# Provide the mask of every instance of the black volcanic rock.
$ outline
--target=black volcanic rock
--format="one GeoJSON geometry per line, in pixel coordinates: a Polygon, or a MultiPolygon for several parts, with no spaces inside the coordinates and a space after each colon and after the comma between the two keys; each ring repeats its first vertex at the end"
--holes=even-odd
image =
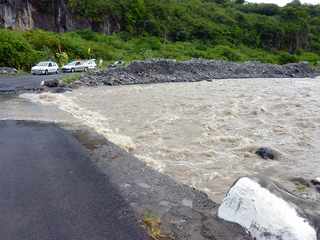
{"type": "Polygon", "coordinates": [[[258,149],[255,153],[262,158],[266,160],[269,159],[273,160],[275,159],[275,155],[273,150],[269,148],[265,147],[262,147],[258,149]]]}
{"type": "Polygon", "coordinates": [[[265,64],[257,62],[248,62],[242,63],[222,61],[197,59],[188,61],[180,62],[173,60],[159,59],[161,60],[139,61],[134,61],[126,67],[111,68],[107,70],[93,73],[88,77],[81,78],[83,85],[91,86],[102,85],[118,85],[141,84],[155,83],[172,82],[187,82],[210,81],[215,79],[246,78],[296,78],[313,77],[315,73],[307,64],[301,63],[282,65],[265,64]]]}

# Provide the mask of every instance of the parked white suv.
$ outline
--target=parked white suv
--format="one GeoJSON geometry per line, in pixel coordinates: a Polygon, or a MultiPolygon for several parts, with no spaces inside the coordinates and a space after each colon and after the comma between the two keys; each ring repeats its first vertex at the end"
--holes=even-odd
{"type": "Polygon", "coordinates": [[[32,67],[31,72],[34,75],[39,74],[39,75],[43,74],[47,75],[51,73],[59,74],[59,67],[57,63],[50,61],[46,61],[44,62],[39,62],[36,66],[32,67]]]}

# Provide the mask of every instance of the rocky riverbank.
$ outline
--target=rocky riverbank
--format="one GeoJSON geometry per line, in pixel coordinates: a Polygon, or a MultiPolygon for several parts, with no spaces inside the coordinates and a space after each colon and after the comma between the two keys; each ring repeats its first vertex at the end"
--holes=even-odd
{"type": "Polygon", "coordinates": [[[265,64],[257,62],[250,62],[240,63],[223,61],[207,60],[193,60],[181,62],[175,60],[171,60],[159,59],[161,60],[138,61],[134,61],[127,66],[113,67],[103,70],[99,70],[88,73],[81,74],[78,79],[70,83],[66,83],[63,79],[63,75],[33,76],[27,74],[20,76],[16,76],[17,70],[10,68],[0,68],[0,89],[0,93],[6,93],[14,94],[23,92],[48,91],[58,93],[71,90],[71,88],[76,88],[80,86],[126,85],[174,82],[189,82],[212,81],[216,79],[264,78],[305,78],[314,77],[320,74],[319,72],[311,68],[311,66],[305,63],[296,63],[284,65],[279,65],[265,64]]]}
{"type": "Polygon", "coordinates": [[[73,86],[82,85],[92,86],[105,85],[118,85],[141,84],[155,83],[172,82],[187,82],[210,81],[217,79],[244,78],[300,78],[313,77],[317,75],[315,71],[306,63],[295,63],[284,65],[265,64],[258,62],[249,62],[241,63],[221,61],[211,60],[193,60],[181,62],[173,60],[152,60],[148,61],[135,61],[127,66],[123,67],[110,68],[106,70],[97,72],[81,77],[81,79],[72,84],[73,86]]]}

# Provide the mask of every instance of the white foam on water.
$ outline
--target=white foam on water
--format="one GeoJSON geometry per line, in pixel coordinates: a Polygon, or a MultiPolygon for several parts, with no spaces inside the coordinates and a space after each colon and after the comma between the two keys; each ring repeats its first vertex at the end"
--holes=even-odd
{"type": "Polygon", "coordinates": [[[135,149],[135,145],[131,138],[127,136],[116,133],[110,126],[107,118],[97,112],[95,112],[80,106],[73,101],[72,98],[67,95],[49,93],[35,94],[31,94],[27,93],[25,94],[21,94],[20,97],[28,99],[33,102],[42,104],[47,105],[56,105],[60,109],[71,114],[75,118],[81,121],[81,123],[86,125],[93,129],[98,133],[102,135],[115,144],[123,148],[128,151],[131,151],[135,149]]]}
{"type": "Polygon", "coordinates": [[[148,166],[153,167],[153,168],[161,173],[163,173],[166,166],[167,165],[163,162],[157,160],[149,156],[141,155],[136,154],[135,156],[141,160],[143,160],[148,166]]]}

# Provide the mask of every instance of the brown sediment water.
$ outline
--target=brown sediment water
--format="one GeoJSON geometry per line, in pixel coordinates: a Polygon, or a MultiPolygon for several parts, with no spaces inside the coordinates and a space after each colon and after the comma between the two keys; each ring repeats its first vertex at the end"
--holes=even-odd
{"type": "Polygon", "coordinates": [[[153,168],[173,178],[177,181],[207,192],[211,199],[220,202],[228,188],[238,177],[260,173],[282,182],[291,177],[304,177],[309,179],[320,176],[320,169],[318,165],[318,157],[320,150],[320,82],[316,79],[247,79],[235,80],[229,79],[210,82],[184,83],[174,83],[91,88],[81,88],[70,93],[58,94],[45,93],[41,94],[23,94],[22,97],[0,102],[1,107],[0,118],[24,117],[63,121],[80,121],[119,146],[129,151],[153,168]],[[269,147],[278,153],[279,159],[273,161],[260,159],[254,152],[260,147],[269,147]],[[29,100],[41,104],[42,113],[27,104],[29,100]]]}

